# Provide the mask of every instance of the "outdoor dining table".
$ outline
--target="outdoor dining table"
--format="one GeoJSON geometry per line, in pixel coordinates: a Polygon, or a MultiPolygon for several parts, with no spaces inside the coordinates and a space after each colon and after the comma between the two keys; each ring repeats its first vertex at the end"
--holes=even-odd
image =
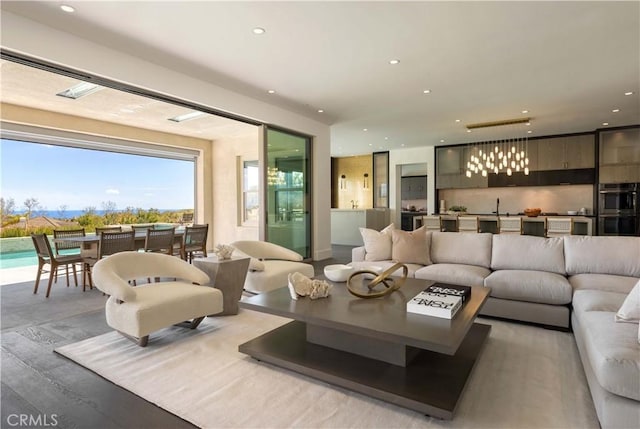
{"type": "MultiPolygon", "coordinates": [[[[85,235],[87,236],[75,237],[61,237],[53,239],[54,242],[72,242],[80,244],[80,253],[82,257],[91,258],[98,258],[98,247],[100,240],[99,235],[85,235]]],[[[135,246],[136,250],[144,248],[146,239],[146,231],[136,231],[135,236],[135,246]]],[[[185,229],[183,228],[176,228],[174,238],[175,243],[181,243],[185,229]]]]}
{"type": "MultiPolygon", "coordinates": [[[[55,242],[72,242],[80,244],[80,255],[84,258],[98,258],[98,248],[100,240],[100,235],[85,235],[87,236],[73,237],[61,237],[52,239],[55,242]]],[[[136,251],[145,247],[146,235],[146,231],[136,231],[134,238],[136,251]]],[[[174,235],[174,243],[181,243],[185,230],[184,228],[176,228],[174,235]]],[[[83,264],[83,286],[86,286],[87,272],[87,264],[83,264]]]]}

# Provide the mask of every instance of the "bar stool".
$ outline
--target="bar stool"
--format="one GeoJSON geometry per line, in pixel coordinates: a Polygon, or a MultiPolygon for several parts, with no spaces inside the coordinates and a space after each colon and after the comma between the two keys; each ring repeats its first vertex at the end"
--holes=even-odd
{"type": "Polygon", "coordinates": [[[567,217],[560,217],[556,218],[549,217],[547,220],[547,228],[546,237],[555,237],[567,235],[571,235],[573,232],[573,218],[567,217]]]}
{"type": "Polygon", "coordinates": [[[478,216],[460,216],[458,219],[458,231],[462,233],[478,233],[478,216]]]}
{"type": "Polygon", "coordinates": [[[522,234],[522,217],[499,217],[499,230],[500,234],[522,234]]]}

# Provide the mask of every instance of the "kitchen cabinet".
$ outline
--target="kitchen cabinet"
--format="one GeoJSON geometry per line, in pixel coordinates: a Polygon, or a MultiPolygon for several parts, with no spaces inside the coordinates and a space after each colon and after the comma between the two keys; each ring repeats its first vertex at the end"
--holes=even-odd
{"type": "Polygon", "coordinates": [[[411,176],[407,177],[401,177],[401,200],[423,200],[427,199],[427,176],[411,176]]]}
{"type": "Polygon", "coordinates": [[[463,147],[440,147],[436,149],[437,168],[436,185],[437,189],[445,189],[482,188],[488,186],[488,179],[480,174],[474,174],[470,177],[466,177],[466,164],[470,156],[469,148],[463,147]]]}
{"type": "Polygon", "coordinates": [[[630,128],[628,129],[606,131],[600,133],[600,147],[599,158],[600,162],[599,175],[599,183],[617,183],[640,182],[640,128],[630,128]]]}
{"type": "MultiPolygon", "coordinates": [[[[582,169],[595,168],[595,137],[591,134],[585,135],[571,136],[550,138],[536,140],[537,157],[535,170],[540,171],[574,169],[582,169]]],[[[530,146],[529,153],[533,149],[530,146]]]]}

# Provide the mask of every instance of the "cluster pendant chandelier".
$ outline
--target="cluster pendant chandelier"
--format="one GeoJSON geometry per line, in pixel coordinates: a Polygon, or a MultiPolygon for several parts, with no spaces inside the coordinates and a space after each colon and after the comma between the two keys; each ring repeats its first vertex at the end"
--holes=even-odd
{"type": "MultiPolygon", "coordinates": [[[[529,175],[528,141],[526,130],[523,137],[518,137],[502,139],[472,144],[468,146],[468,157],[465,175],[470,178],[474,175],[479,174],[486,178],[489,173],[506,173],[509,177],[515,172],[522,172],[526,175],[529,175]]],[[[507,125],[523,123],[530,124],[530,118],[521,118],[512,120],[479,124],[467,125],[468,129],[503,125],[507,125]]]]}

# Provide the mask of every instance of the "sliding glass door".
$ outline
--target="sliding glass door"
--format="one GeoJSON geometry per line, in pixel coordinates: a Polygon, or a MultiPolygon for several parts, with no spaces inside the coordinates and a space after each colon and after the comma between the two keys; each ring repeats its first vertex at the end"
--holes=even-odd
{"type": "Polygon", "coordinates": [[[265,240],[274,243],[298,252],[306,259],[311,257],[311,197],[310,193],[311,187],[311,141],[310,137],[280,130],[266,127],[265,144],[265,156],[264,161],[266,181],[265,194],[265,227],[265,240]]]}

